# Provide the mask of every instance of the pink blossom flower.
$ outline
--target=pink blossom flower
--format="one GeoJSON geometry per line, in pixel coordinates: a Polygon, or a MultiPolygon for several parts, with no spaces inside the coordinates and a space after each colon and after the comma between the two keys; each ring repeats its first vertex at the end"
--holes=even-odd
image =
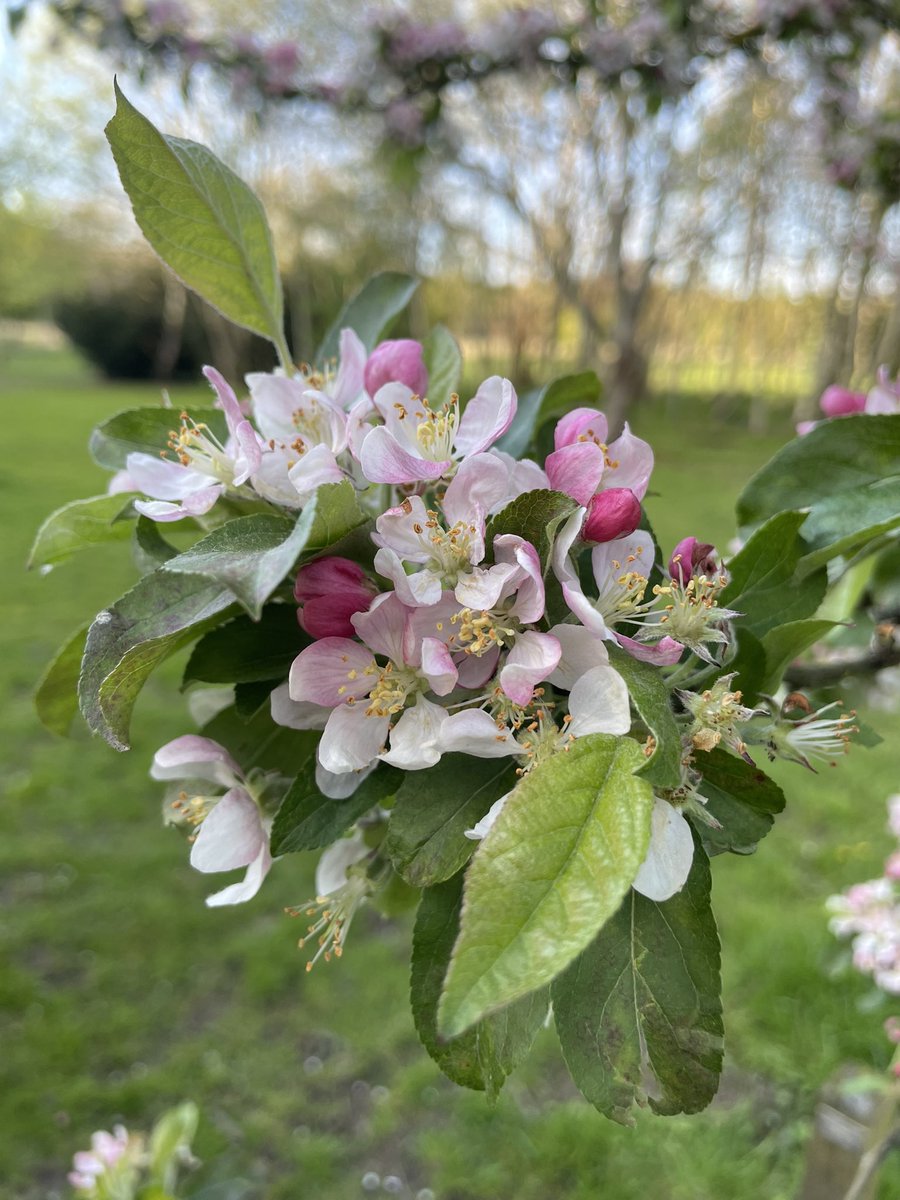
{"type": "Polygon", "coordinates": [[[118,1187],[130,1191],[136,1179],[136,1162],[142,1152],[143,1147],[141,1139],[131,1136],[123,1125],[115,1125],[112,1135],[105,1131],[97,1131],[92,1136],[90,1150],[77,1152],[73,1159],[73,1169],[68,1176],[68,1180],[74,1188],[89,1196],[107,1195],[107,1191],[100,1192],[98,1185],[115,1180],[118,1187]]]}
{"type": "Polygon", "coordinates": [[[419,396],[424,396],[427,391],[429,376],[423,360],[423,347],[419,342],[411,339],[400,339],[381,342],[373,351],[366,362],[364,374],[364,386],[369,395],[373,396],[385,385],[391,383],[401,383],[419,396]]]}
{"type": "Polygon", "coordinates": [[[192,845],[190,860],[195,869],[204,873],[228,871],[243,867],[248,869],[243,880],[207,897],[206,904],[212,907],[244,902],[256,895],[273,862],[269,849],[270,819],[264,817],[257,801],[250,793],[248,782],[240,768],[225,748],[211,739],[196,735],[185,735],[161,747],[154,757],[150,775],[157,780],[207,781],[228,789],[219,797],[185,795],[176,805],[186,821],[201,825],[192,845]]]}
{"type": "Polygon", "coordinates": [[[819,401],[820,408],[826,417],[842,416],[864,411],[866,404],[866,394],[851,391],[837,384],[833,384],[826,388],[819,401]]]}
{"type": "Polygon", "coordinates": [[[412,495],[377,518],[373,539],[379,547],[374,558],[375,571],[392,582],[401,601],[410,608],[438,604],[445,589],[455,587],[458,580],[484,558],[484,511],[477,505],[448,529],[444,527],[437,512],[426,508],[421,497],[412,495]],[[407,575],[405,563],[421,564],[421,569],[407,575]]]}
{"type": "Polygon", "coordinates": [[[900,412],[900,379],[892,381],[889,376],[889,372],[887,366],[881,366],[878,371],[876,384],[870,391],[866,397],[864,411],[871,415],[890,415],[900,412]]]}
{"type": "Polygon", "coordinates": [[[605,416],[596,409],[578,408],[567,414],[558,422],[554,434],[554,451],[546,458],[545,469],[552,488],[562,491],[582,505],[588,505],[593,495],[605,488],[628,488],[640,501],[646,493],[653,466],[653,454],[649,444],[634,436],[626,422],[622,435],[611,444],[607,444],[608,428],[605,416]]]}
{"type": "Polygon", "coordinates": [[[669,560],[668,571],[671,579],[684,583],[696,574],[712,576],[719,574],[721,569],[714,555],[713,544],[701,543],[692,535],[681,540],[676,546],[669,560]]]}
{"type": "Polygon", "coordinates": [[[327,556],[307,564],[299,569],[295,581],[294,596],[300,606],[298,617],[301,627],[315,639],[330,636],[352,637],[355,631],[350,619],[354,613],[366,611],[374,598],[376,589],[358,564],[340,556],[327,556]]]}
{"type": "Polygon", "coordinates": [[[382,387],[373,398],[374,408],[385,423],[369,430],[361,440],[359,458],[365,477],[372,482],[403,484],[437,480],[452,472],[456,460],[485,451],[507,431],[515,415],[517,403],[515,391],[509,381],[496,376],[484,381],[460,417],[456,398],[442,408],[435,410],[403,384],[395,383],[382,387]]]}

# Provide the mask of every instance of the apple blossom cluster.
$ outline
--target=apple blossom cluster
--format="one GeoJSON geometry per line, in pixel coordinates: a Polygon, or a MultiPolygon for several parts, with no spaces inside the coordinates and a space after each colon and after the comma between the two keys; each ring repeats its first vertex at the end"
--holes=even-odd
{"type": "Polygon", "coordinates": [[[198,1120],[197,1108],[192,1102],[185,1102],[163,1114],[148,1136],[131,1132],[120,1124],[115,1125],[111,1133],[104,1130],[96,1131],[91,1138],[90,1149],[76,1152],[68,1179],[77,1196],[85,1200],[135,1200],[145,1196],[171,1197],[182,1169],[198,1165],[190,1150],[198,1120]]]}

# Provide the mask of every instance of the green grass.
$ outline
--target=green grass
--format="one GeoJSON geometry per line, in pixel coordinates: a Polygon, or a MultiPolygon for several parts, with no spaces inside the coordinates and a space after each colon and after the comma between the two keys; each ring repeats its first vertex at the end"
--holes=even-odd
{"type": "MultiPolygon", "coordinates": [[[[793,1196],[798,1184],[816,1089],[846,1059],[883,1067],[889,1052],[864,980],[831,972],[841,953],[824,927],[823,900],[833,890],[877,872],[885,851],[884,799],[896,786],[896,758],[888,740],[817,779],[789,766],[775,772],[790,792],[790,808],[753,860],[722,858],[715,862],[715,895],[723,939],[729,1058],[720,1101],[701,1117],[640,1121],[634,1131],[612,1126],[579,1100],[567,1080],[549,1030],[495,1107],[448,1084],[418,1046],[407,1007],[408,921],[388,923],[369,913],[355,926],[344,960],[307,975],[295,946],[297,930],[280,909],[310,894],[312,861],[296,855],[280,863],[258,898],[239,910],[206,910],[202,898],[216,885],[190,870],[181,837],[161,826],[159,789],[145,775],[154,747],[189,728],[177,686],[177,662],[150,682],[139,704],[134,750],[122,757],[80,731],[68,742],[43,733],[30,708],[30,693],[47,658],[68,633],[127,586],[131,571],[115,554],[97,551],[40,577],[22,572],[30,538],[48,509],[103,489],[106,477],[87,459],[84,442],[97,419],[152,396],[152,389],[97,384],[68,356],[7,351],[0,360],[5,470],[0,477],[4,556],[0,882],[4,906],[0,942],[0,1198],[38,1200],[65,1194],[64,1174],[73,1151],[116,1119],[145,1129],[166,1105],[190,1096],[204,1114],[197,1148],[210,1177],[244,1177],[264,1200],[361,1198],[364,1173],[400,1176],[408,1198],[427,1187],[440,1200],[587,1200],[601,1194],[609,1200],[752,1200],[793,1196]]],[[[636,416],[636,430],[651,439],[659,457],[650,509],[664,547],[689,531],[720,542],[731,534],[729,513],[740,484],[779,444],[709,420],[696,409],[663,413],[652,407],[636,416]]],[[[886,734],[896,718],[875,714],[874,723],[886,734]]],[[[202,392],[183,389],[172,394],[176,404],[202,392]]],[[[897,1176],[881,1192],[896,1195],[897,1176]]]]}

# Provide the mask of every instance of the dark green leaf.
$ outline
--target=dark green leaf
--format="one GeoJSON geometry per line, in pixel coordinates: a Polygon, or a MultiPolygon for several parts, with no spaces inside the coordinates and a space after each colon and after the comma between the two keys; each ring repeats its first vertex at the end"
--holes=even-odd
{"type": "Polygon", "coordinates": [[[742,613],[737,624],[760,638],[777,625],[802,620],[815,612],[824,597],[827,586],[827,578],[824,568],[801,579],[796,578],[797,566],[806,548],[799,532],[806,515],[798,512],[784,512],[772,518],[752,535],[748,542],[728,564],[731,580],[719,597],[720,604],[742,613]]]}
{"type": "MultiPolygon", "coordinates": [[[[98,425],[92,432],[89,444],[90,453],[98,464],[108,469],[117,470],[125,467],[128,454],[138,452],[157,456],[166,449],[171,435],[179,424],[179,412],[171,408],[160,406],[127,410],[117,414],[98,425]]],[[[224,412],[211,407],[192,407],[191,414],[196,423],[207,425],[214,436],[224,443],[228,436],[224,412]]]]}
{"type": "Polygon", "coordinates": [[[766,674],[759,689],[765,692],[771,692],[777,689],[785,669],[790,662],[804,651],[824,637],[837,623],[829,620],[807,619],[779,625],[769,630],[761,640],[766,656],[766,674]]]}
{"type": "Polygon", "coordinates": [[[161,534],[158,523],[140,514],[133,530],[133,557],[138,570],[143,574],[153,571],[178,553],[177,549],[168,542],[161,534]]]}
{"type": "Polygon", "coordinates": [[[311,759],[301,771],[285,796],[273,823],[271,838],[272,853],[276,855],[328,846],[347,831],[354,822],[376,805],[382,804],[397,790],[402,778],[401,772],[384,764],[379,765],[374,772],[365,779],[351,796],[342,800],[328,798],[319,791],[315,779],[315,762],[311,759]]]}
{"type": "Polygon", "coordinates": [[[625,679],[631,699],[641,718],[654,737],[656,744],[654,751],[636,771],[658,791],[677,788],[681,783],[682,742],[680,730],[671,708],[670,693],[658,669],[634,658],[614,643],[608,643],[610,663],[625,679]]]}
{"type": "Polygon", "coordinates": [[[396,869],[412,886],[423,887],[446,880],[457,873],[475,851],[476,843],[464,836],[487,812],[494,802],[516,785],[515,769],[508,759],[482,759],[462,754],[444,755],[439,764],[427,770],[406,773],[397,794],[384,846],[396,869]]]}
{"type": "Polygon", "coordinates": [[[433,407],[447,403],[451,394],[458,393],[462,366],[462,359],[458,344],[447,328],[442,325],[437,325],[430,331],[423,344],[425,364],[429,373],[428,395],[433,407]]]}
{"type": "Polygon", "coordinates": [[[281,681],[280,679],[238,683],[234,687],[234,706],[237,714],[243,721],[251,721],[262,709],[269,710],[271,694],[281,681]]]}
{"type": "Polygon", "coordinates": [[[206,635],[197,643],[186,666],[183,681],[184,685],[199,681],[207,683],[243,683],[285,678],[293,660],[309,640],[299,626],[295,606],[288,604],[270,604],[265,607],[258,622],[242,615],[206,635]]]}
{"type": "Polygon", "coordinates": [[[78,711],[78,680],[88,629],[86,625],[77,630],[62,646],[44,672],[34,694],[35,707],[41,723],[50,731],[64,737],[68,735],[72,722],[78,711]]]}
{"type": "Polygon", "coordinates": [[[722,828],[717,830],[697,820],[697,830],[708,853],[712,855],[728,851],[741,854],[754,853],[758,842],[771,830],[775,816],[784,809],[785,799],[781,788],[760,769],[717,747],[713,752],[696,754],[695,765],[704,777],[698,789],[707,800],[707,812],[718,820],[722,828]]]}
{"type": "Polygon", "coordinates": [[[233,607],[233,598],[217,584],[196,576],[174,576],[159,570],[141,579],[136,586],[110,608],[101,612],[90,627],[79,685],[79,697],[82,713],[92,731],[101,734],[115,749],[126,750],[131,712],[139,691],[152,671],[166,658],[226,618],[233,607]]]}
{"type": "Polygon", "coordinates": [[[486,531],[486,546],[490,549],[494,537],[503,534],[515,534],[530,542],[539,554],[545,575],[549,572],[552,547],[559,527],[578,507],[577,503],[563,493],[547,489],[535,489],[519,496],[490,518],[486,531]]]}
{"type": "Polygon", "coordinates": [[[618,908],[648,851],[653,795],[650,786],[633,772],[644,761],[640,747],[630,739],[597,734],[578,739],[568,752],[558,754],[538,765],[512,792],[489,835],[481,843],[467,872],[460,936],[454,950],[438,1022],[443,1035],[456,1036],[487,1015],[551,981],[585,947],[618,908]]]}
{"type": "Polygon", "coordinates": [[[320,366],[339,356],[339,336],[342,329],[351,328],[358,334],[367,351],[371,352],[395,317],[407,306],[419,285],[419,281],[411,276],[395,272],[385,272],[373,276],[344,307],[330,328],[318,350],[315,361],[320,366]]]}
{"type": "Polygon", "coordinates": [[[254,618],[258,618],[265,603],[305,551],[310,554],[340,539],[364,521],[350,482],[322,485],[295,521],[279,515],[262,513],[239,517],[212,531],[189,549],[164,565],[164,571],[204,576],[229,589],[254,618]]]}
{"type": "Polygon", "coordinates": [[[61,562],[82,549],[126,540],[131,536],[132,528],[128,522],[115,520],[128,506],[132,497],[127,494],[103,495],[71,502],[48,516],[38,531],[28,559],[27,568],[51,565],[61,562]]]}
{"type": "Polygon", "coordinates": [[[246,772],[254,768],[269,771],[276,771],[288,777],[296,776],[315,754],[320,734],[312,731],[299,731],[275,724],[267,708],[263,708],[249,721],[244,721],[237,713],[234,707],[230,706],[218,714],[202,728],[203,735],[217,741],[227,749],[246,772]]]}
{"type": "Polygon", "coordinates": [[[516,418],[511,428],[498,443],[498,448],[518,459],[525,456],[543,425],[552,420],[557,420],[577,407],[596,407],[600,397],[600,382],[593,370],[583,373],[561,377],[548,384],[542,389],[530,392],[520,398],[516,418]]]}
{"type": "Polygon", "coordinates": [[[634,1124],[633,1106],[647,1104],[659,1115],[698,1112],[708,1105],[717,1091],[723,1051],[719,941],[710,902],[710,872],[707,857],[698,845],[690,878],[682,891],[663,903],[652,902],[633,890],[594,941],[553,984],[552,993],[556,1023],[567,1065],[580,1091],[601,1113],[623,1124],[634,1124]]]}
{"type": "Polygon", "coordinates": [[[440,1039],[437,1030],[437,1009],[442,986],[458,931],[462,896],[463,877],[461,871],[457,876],[424,891],[419,905],[413,937],[411,977],[411,1007],[418,1035],[430,1056],[452,1081],[462,1086],[485,1091],[493,1098],[498,1094],[506,1078],[525,1057],[547,1014],[549,998],[545,987],[522,998],[502,1010],[485,1018],[460,1036],[449,1040],[440,1039]]]}
{"type": "Polygon", "coordinates": [[[185,285],[198,293],[231,321],[270,340],[280,348],[284,346],[282,289],[269,228],[262,205],[248,186],[204,145],[162,134],[131,105],[116,85],[117,110],[105,129],[122,183],[131,201],[137,223],[153,249],[185,285]]]}

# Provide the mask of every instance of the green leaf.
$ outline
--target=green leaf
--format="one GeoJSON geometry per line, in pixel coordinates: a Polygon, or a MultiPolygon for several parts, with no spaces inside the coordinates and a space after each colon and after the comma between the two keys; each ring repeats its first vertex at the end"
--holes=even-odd
{"type": "Polygon", "coordinates": [[[515,534],[530,542],[539,553],[545,576],[550,568],[553,543],[560,525],[577,509],[578,505],[573,499],[563,493],[547,489],[535,489],[519,496],[490,518],[486,528],[485,543],[489,549],[495,537],[502,534],[515,534]]]}
{"type": "Polygon", "coordinates": [[[440,1011],[439,1026],[445,1036],[458,1035],[481,1018],[551,981],[588,943],[615,912],[647,853],[653,797],[651,786],[632,772],[644,762],[640,747],[630,739],[598,734],[579,739],[567,753],[559,753],[535,768],[513,791],[488,837],[478,847],[467,874],[460,935],[453,954],[440,1011]]]}
{"type": "Polygon", "coordinates": [[[838,623],[830,620],[814,619],[807,619],[776,626],[764,635],[762,642],[766,657],[766,673],[759,690],[766,692],[774,691],[780,683],[786,667],[796,657],[830,632],[838,623]]]}
{"type": "Polygon", "coordinates": [[[632,890],[614,917],[591,944],[554,983],[552,990],[555,1018],[564,1056],[574,1081],[587,1100],[603,1114],[623,1124],[634,1124],[633,1107],[647,1104],[660,1115],[698,1112],[709,1104],[717,1090],[723,1052],[719,940],[710,902],[710,868],[704,851],[698,845],[691,874],[684,890],[662,903],[653,902],[632,890]],[[648,1080],[656,1081],[651,1096],[647,1096],[648,1080]]]}
{"type": "Polygon", "coordinates": [[[823,499],[813,506],[802,531],[804,540],[815,549],[801,560],[801,573],[814,569],[838,555],[848,555],[856,552],[883,534],[900,527],[900,472],[891,477],[877,480],[854,489],[823,499]]]}
{"type": "Polygon", "coordinates": [[[183,686],[194,682],[217,683],[238,683],[267,681],[286,677],[292,661],[309,640],[298,624],[296,607],[289,604],[272,604],[266,606],[257,622],[243,615],[205,635],[195,646],[184,672],[183,686]]]}
{"type": "Polygon", "coordinates": [[[557,420],[577,407],[595,407],[600,400],[601,384],[594,371],[559,377],[541,389],[530,392],[520,398],[516,418],[511,428],[498,443],[498,448],[516,458],[525,456],[543,425],[552,420],[557,420]]]}
{"type": "Polygon", "coordinates": [[[459,347],[454,337],[445,326],[438,324],[428,334],[423,344],[425,364],[429,373],[428,396],[434,406],[446,403],[451,394],[458,393],[462,367],[462,359],[459,347]]]}
{"type": "Polygon", "coordinates": [[[350,482],[321,486],[295,522],[281,515],[261,513],[239,517],[214,530],[183,553],[165,563],[163,571],[204,576],[229,589],[252,617],[258,618],[265,603],[305,551],[312,553],[338,540],[365,521],[350,482]]]}
{"type": "Polygon", "coordinates": [[[272,855],[315,849],[329,845],[342,835],[362,816],[377,804],[381,804],[396,792],[402,777],[401,772],[382,763],[359,786],[351,796],[342,800],[328,798],[319,791],[315,778],[315,762],[310,760],[301,771],[284,798],[273,823],[271,838],[272,855]]]}
{"type": "Polygon", "coordinates": [[[197,576],[174,576],[160,570],[146,576],[110,608],[101,612],[89,629],[79,686],[80,708],[90,728],[104,737],[117,750],[129,749],[127,738],[131,712],[140,689],[153,670],[169,656],[226,618],[233,606],[233,597],[217,584],[197,576]]]}
{"type": "Polygon", "coordinates": [[[704,775],[699,789],[707,801],[707,810],[723,827],[717,830],[701,822],[696,821],[697,831],[708,853],[712,855],[727,851],[740,854],[754,853],[758,842],[771,830],[775,815],[784,810],[785,798],[781,788],[760,769],[717,747],[713,752],[696,754],[695,766],[704,775]]]}
{"type": "MultiPolygon", "coordinates": [[[[131,453],[146,453],[155,457],[167,449],[169,440],[179,423],[179,411],[168,407],[159,406],[126,410],[109,418],[93,429],[89,443],[90,453],[96,462],[107,469],[118,470],[126,466],[127,456],[131,453]]],[[[228,436],[224,411],[210,407],[191,407],[191,415],[193,420],[208,427],[211,433],[224,444],[228,436]]]]}
{"type": "Polygon", "coordinates": [[[188,1101],[166,1112],[155,1125],[150,1135],[150,1183],[170,1192],[174,1190],[183,1153],[189,1151],[197,1130],[200,1115],[195,1103],[188,1101]]]}
{"type": "Polygon", "coordinates": [[[423,891],[418,910],[413,937],[411,973],[411,1006],[417,1032],[424,1047],[446,1076],[459,1085],[486,1092],[493,1098],[497,1096],[506,1079],[527,1054],[547,1014],[549,999],[546,988],[534,992],[489,1016],[458,1037],[446,1041],[438,1036],[437,1009],[442,986],[458,931],[462,897],[463,875],[461,871],[456,877],[423,891]]]}
{"type": "Polygon", "coordinates": [[[161,534],[158,523],[140,514],[133,529],[133,539],[132,556],[139,571],[143,574],[147,574],[177,555],[178,551],[161,534]]]}
{"type": "Polygon", "coordinates": [[[78,681],[88,629],[87,625],[79,628],[62,646],[44,672],[35,690],[34,701],[37,714],[42,724],[50,731],[64,737],[68,735],[72,722],[78,711],[78,681]]]}
{"type": "Polygon", "coordinates": [[[474,853],[477,843],[463,834],[484,816],[494,802],[516,785],[515,766],[507,759],[482,759],[463,754],[444,755],[439,764],[427,770],[406,773],[397,794],[384,845],[395,868],[408,883],[417,887],[425,887],[445,880],[456,874],[474,853]]]}
{"type": "Polygon", "coordinates": [[[775,626],[800,620],[813,614],[824,597],[827,586],[827,575],[822,569],[799,580],[796,576],[797,566],[806,548],[799,532],[806,515],[798,512],[784,512],[773,517],[755,532],[743,548],[727,565],[732,578],[719,597],[719,604],[742,613],[736,624],[760,638],[775,626]]]}
{"type": "Polygon", "coordinates": [[[261,709],[247,722],[241,717],[232,705],[216,715],[202,729],[203,735],[217,741],[227,749],[246,772],[256,768],[267,771],[276,771],[290,778],[296,776],[310,761],[315,754],[320,734],[313,731],[299,731],[276,724],[272,719],[268,708],[261,709]]]}
{"type": "Polygon", "coordinates": [[[737,620],[734,625],[737,647],[735,655],[727,664],[727,670],[737,674],[733,687],[741,691],[745,704],[752,705],[763,688],[766,671],[766,656],[761,640],[748,630],[741,628],[741,621],[737,620]]]}
{"type": "Polygon", "coordinates": [[[117,110],[105,131],[138,224],[153,249],[186,286],[198,293],[232,322],[271,340],[282,351],[284,347],[282,290],[269,227],[262,205],[248,186],[207,148],[194,142],[162,134],[128,101],[116,84],[117,110]]]}
{"type": "Polygon", "coordinates": [[[271,694],[281,681],[277,680],[260,681],[237,683],[234,688],[234,707],[237,714],[243,721],[250,721],[259,714],[261,710],[269,711],[270,707],[271,694]]]}
{"type": "Polygon", "coordinates": [[[682,743],[680,730],[671,708],[670,693],[658,669],[634,658],[617,645],[609,643],[607,647],[611,664],[625,679],[631,699],[641,718],[655,739],[656,745],[652,755],[635,771],[657,790],[675,789],[681,784],[682,743]]]}
{"type": "Polygon", "coordinates": [[[407,306],[419,285],[418,280],[406,274],[394,272],[384,272],[374,275],[343,308],[331,326],[317,352],[315,360],[319,366],[339,356],[339,337],[342,329],[351,328],[358,334],[367,351],[371,352],[395,317],[407,306]]]}
{"type": "Polygon", "coordinates": [[[28,559],[27,568],[52,565],[63,561],[78,551],[95,546],[123,541],[131,537],[132,527],[127,521],[115,521],[128,506],[132,498],[130,494],[103,495],[71,502],[51,514],[42,524],[37,534],[28,559]]]}

